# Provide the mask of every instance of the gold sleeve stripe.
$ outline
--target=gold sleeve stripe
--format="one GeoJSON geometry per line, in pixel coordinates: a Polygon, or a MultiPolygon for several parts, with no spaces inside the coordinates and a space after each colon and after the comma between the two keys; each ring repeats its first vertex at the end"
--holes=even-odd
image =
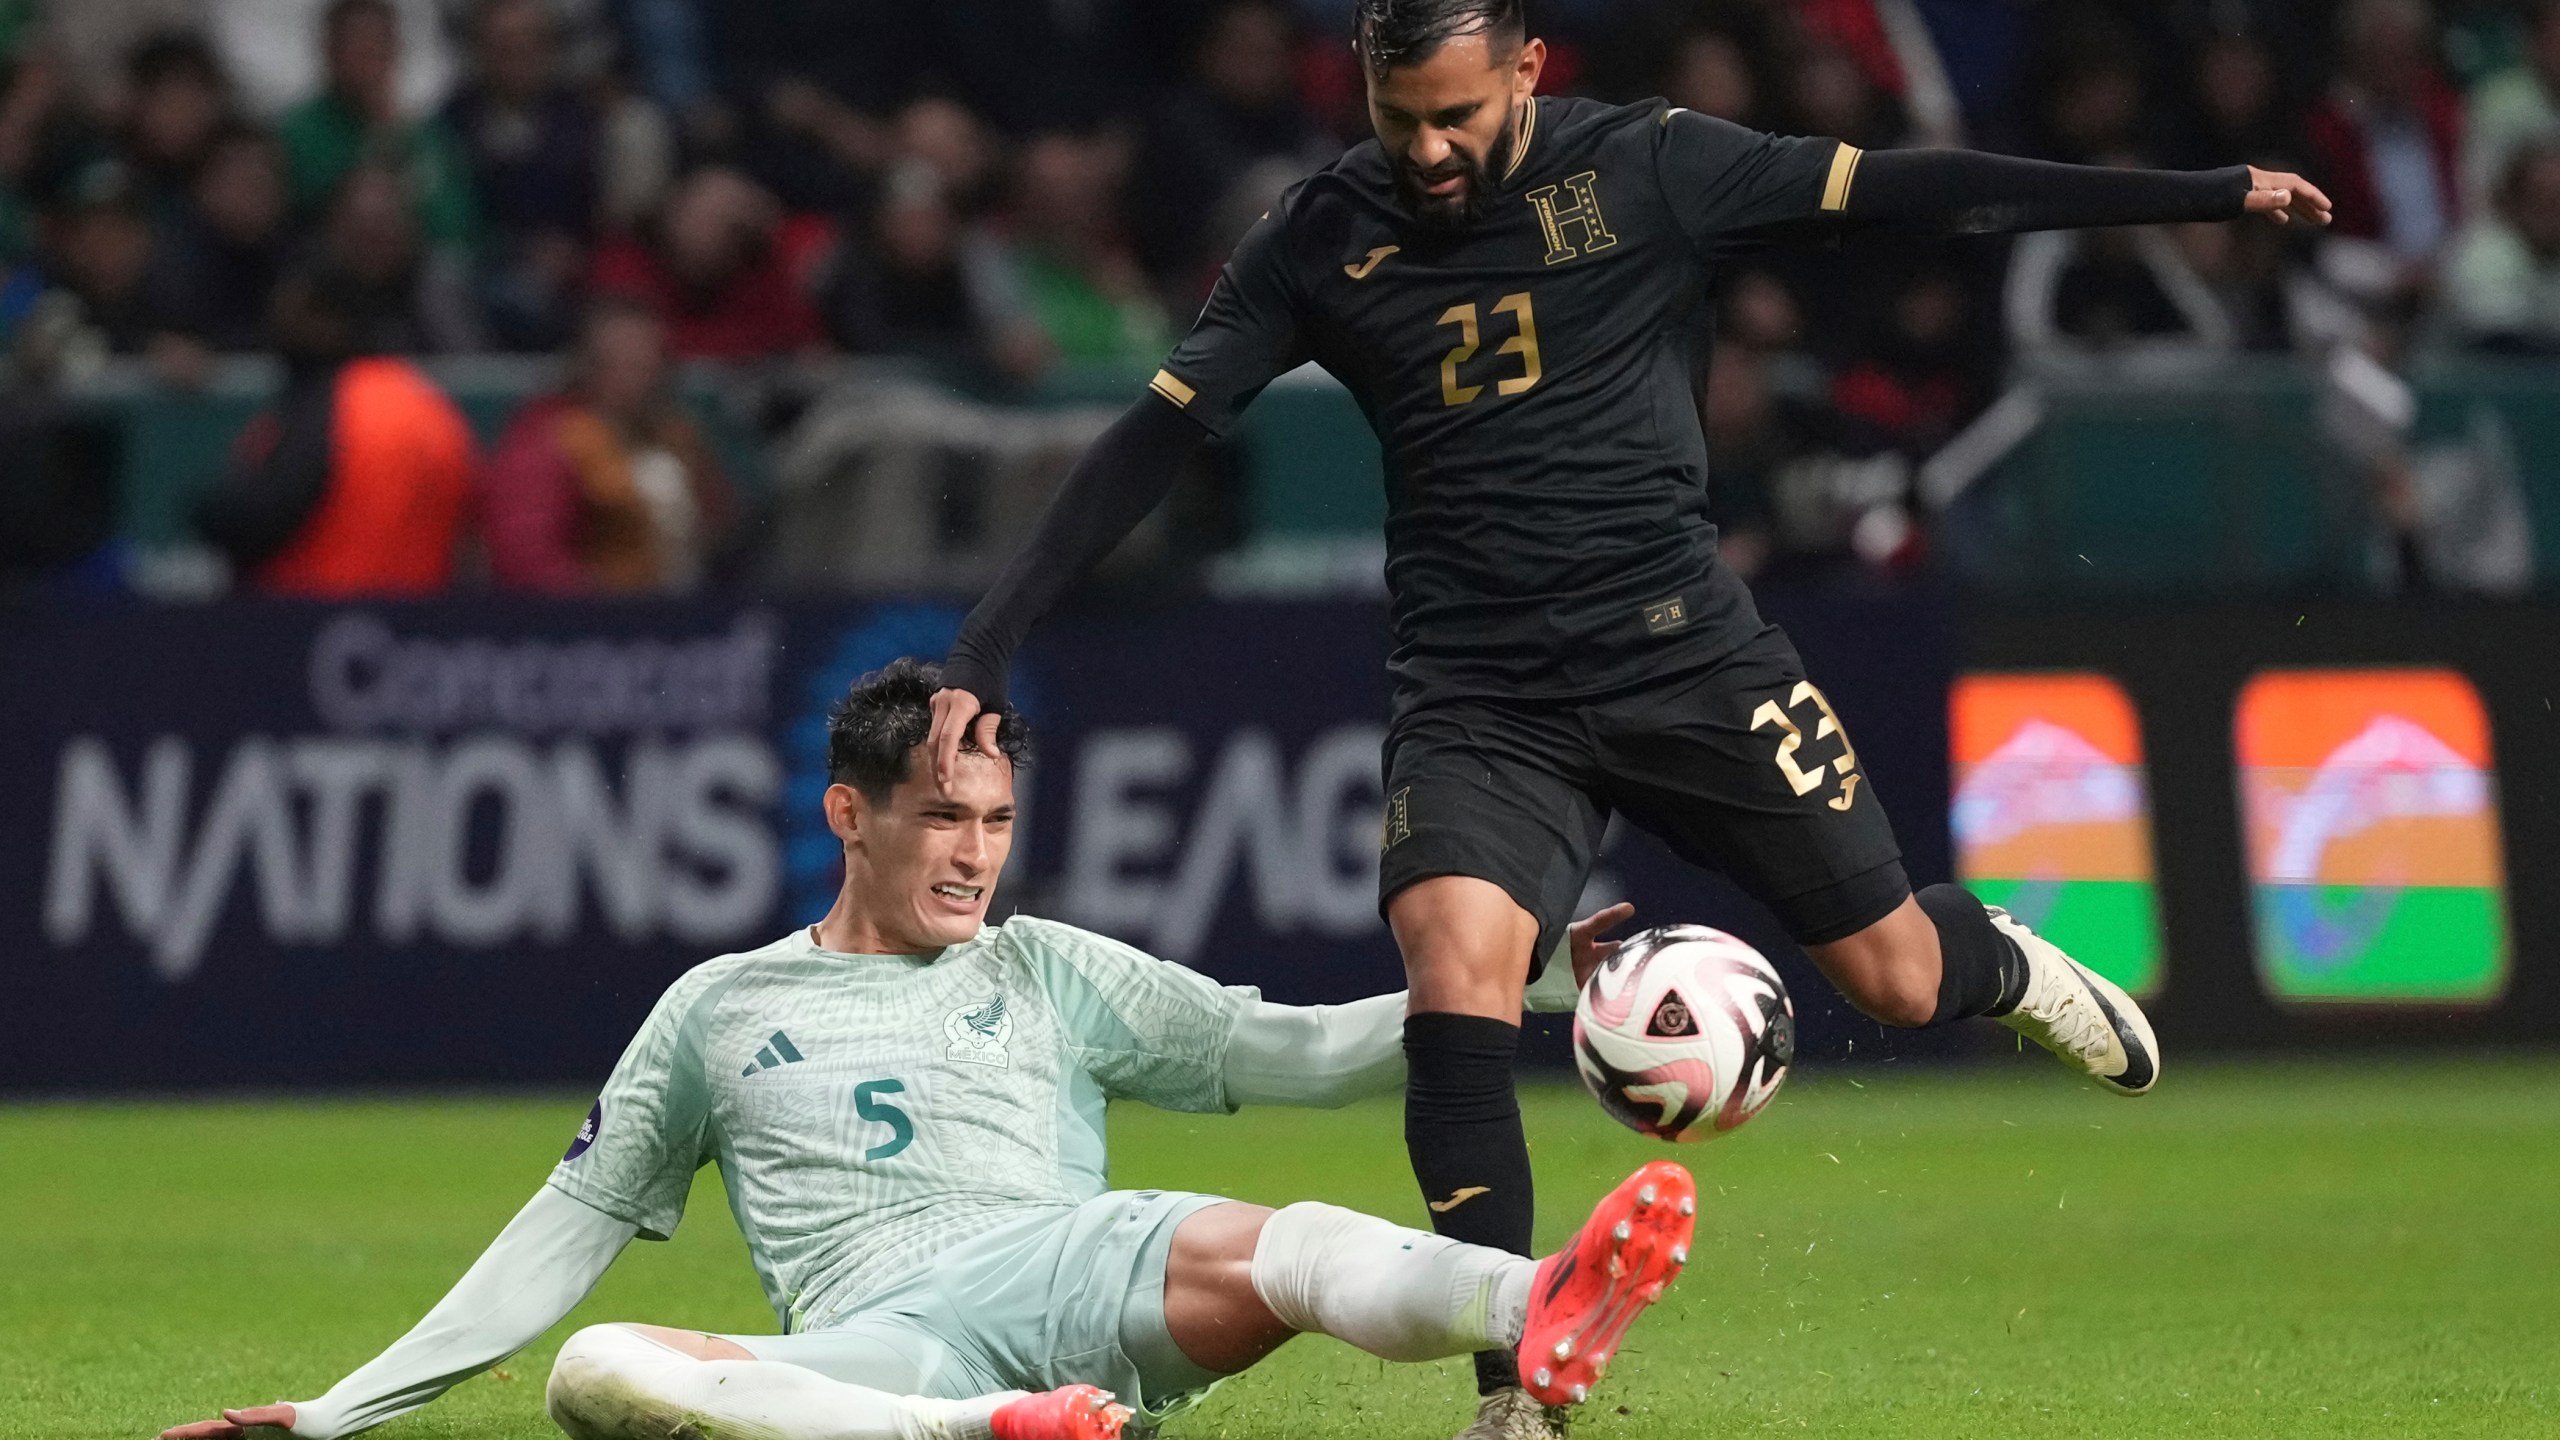
{"type": "Polygon", "coordinates": [[[1196,395],[1195,390],[1167,371],[1160,369],[1150,382],[1150,388],[1179,407],[1187,407],[1196,395]]]}
{"type": "Polygon", "coordinates": [[[1824,189],[1821,206],[1824,212],[1838,212],[1845,209],[1863,152],[1858,148],[1843,142],[1837,147],[1824,189]]]}

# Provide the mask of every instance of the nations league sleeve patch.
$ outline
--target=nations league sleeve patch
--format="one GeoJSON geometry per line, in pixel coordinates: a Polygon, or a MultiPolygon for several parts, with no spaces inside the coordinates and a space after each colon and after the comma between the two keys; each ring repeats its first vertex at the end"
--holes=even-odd
{"type": "Polygon", "coordinates": [[[562,1158],[564,1163],[575,1160],[588,1151],[600,1132],[603,1116],[602,1106],[600,1098],[586,1116],[562,1158]]]}

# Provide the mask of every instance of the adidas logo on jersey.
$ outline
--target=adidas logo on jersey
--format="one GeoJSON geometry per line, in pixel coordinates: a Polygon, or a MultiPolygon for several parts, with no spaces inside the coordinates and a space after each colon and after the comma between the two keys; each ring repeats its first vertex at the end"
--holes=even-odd
{"type": "Polygon", "coordinates": [[[764,1071],[778,1068],[783,1065],[801,1061],[804,1057],[782,1031],[777,1030],[757,1052],[754,1057],[740,1072],[742,1077],[750,1077],[764,1071]]]}

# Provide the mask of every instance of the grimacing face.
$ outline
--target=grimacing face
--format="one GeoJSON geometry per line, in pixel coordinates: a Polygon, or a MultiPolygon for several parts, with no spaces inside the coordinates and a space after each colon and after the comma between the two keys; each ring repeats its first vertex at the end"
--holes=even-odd
{"type": "Polygon", "coordinates": [[[970,940],[981,926],[1013,842],[1016,811],[1012,762],[972,750],[961,751],[948,789],[936,783],[931,755],[921,744],[910,752],[908,776],[879,805],[850,785],[830,785],[823,801],[830,826],[844,843],[849,885],[862,924],[893,953],[920,953],[970,940]]]}
{"type": "Polygon", "coordinates": [[[1546,54],[1543,41],[1531,38],[1514,47],[1481,31],[1451,37],[1425,59],[1397,65],[1382,76],[1364,63],[1371,123],[1395,172],[1400,190],[1416,218],[1433,225],[1454,226],[1481,217],[1511,153],[1517,116],[1532,94],[1546,54]]]}

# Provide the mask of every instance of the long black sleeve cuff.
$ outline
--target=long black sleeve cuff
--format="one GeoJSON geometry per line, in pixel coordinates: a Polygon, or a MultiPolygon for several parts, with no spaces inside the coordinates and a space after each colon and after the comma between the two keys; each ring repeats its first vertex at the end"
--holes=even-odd
{"type": "Polygon", "coordinates": [[[2067,165],[1963,150],[1933,149],[1872,153],[1857,157],[1843,213],[1847,219],[1962,234],[2238,219],[2243,214],[2251,177],[2245,164],[2202,173],[2067,165]]]}
{"type": "Polygon", "coordinates": [[[1206,437],[1206,432],[1178,409],[1152,394],[1143,396],[1096,440],[1069,474],[1024,549],[1014,557],[964,623],[941,672],[944,686],[971,692],[985,709],[996,710],[1007,702],[1007,670],[1013,650],[1075,581],[1103,558],[1169,494],[1184,460],[1206,437]]]}

